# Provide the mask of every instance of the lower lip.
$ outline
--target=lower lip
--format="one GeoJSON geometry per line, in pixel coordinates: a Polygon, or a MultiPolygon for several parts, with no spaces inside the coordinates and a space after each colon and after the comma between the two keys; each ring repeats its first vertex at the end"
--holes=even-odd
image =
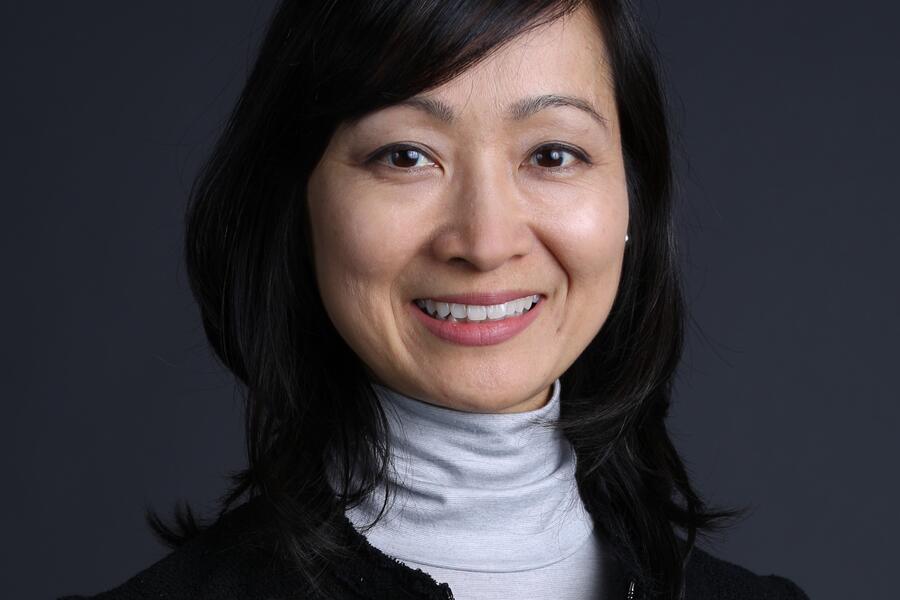
{"type": "Polygon", "coordinates": [[[536,318],[544,303],[543,297],[537,304],[533,305],[529,311],[517,316],[494,321],[487,320],[476,322],[455,322],[433,318],[421,310],[414,302],[409,305],[416,317],[429,331],[439,338],[452,343],[468,346],[483,346],[499,344],[516,336],[530,325],[536,318]]]}

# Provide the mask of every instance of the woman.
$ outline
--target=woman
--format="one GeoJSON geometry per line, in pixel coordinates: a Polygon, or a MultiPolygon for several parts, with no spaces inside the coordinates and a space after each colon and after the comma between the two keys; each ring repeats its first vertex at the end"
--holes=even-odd
{"type": "Polygon", "coordinates": [[[734,513],[708,511],[693,489],[665,428],[672,378],[681,352],[683,311],[670,218],[670,159],[663,103],[649,46],[626,0],[381,2],[282,2],[227,129],[196,186],[188,216],[186,259],[208,337],[219,358],[247,387],[248,468],[236,476],[214,525],[199,526],[188,509],[171,530],[151,514],[151,525],[176,551],[102,598],[765,598],[805,598],[800,589],[783,577],[761,577],[702,553],[694,539],[734,513]]]}

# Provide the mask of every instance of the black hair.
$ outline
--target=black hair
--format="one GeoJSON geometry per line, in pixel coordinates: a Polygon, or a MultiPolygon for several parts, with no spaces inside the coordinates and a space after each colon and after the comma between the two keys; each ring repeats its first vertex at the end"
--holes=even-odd
{"type": "MultiPolygon", "coordinates": [[[[337,515],[385,482],[390,454],[385,417],[369,383],[365,367],[330,323],[318,292],[312,260],[306,199],[306,183],[338,125],[447,82],[519,34],[569,13],[584,3],[577,0],[445,0],[341,2],[284,0],[276,9],[251,73],[225,129],[194,186],[186,217],[185,257],[191,288],[199,305],[206,334],[217,357],[237,377],[245,394],[248,467],[235,474],[219,505],[220,517],[242,497],[263,498],[278,525],[277,532],[301,572],[312,581],[320,562],[345,551],[338,542],[337,515]],[[327,484],[329,464],[340,474],[337,493],[327,484]]],[[[654,48],[629,0],[588,0],[604,37],[614,81],[628,188],[629,232],[617,297],[601,330],[562,378],[560,427],[577,455],[577,481],[582,500],[611,549],[650,595],[673,600],[682,594],[684,566],[698,534],[712,530],[734,512],[708,510],[695,491],[665,426],[673,379],[682,352],[684,313],[672,219],[672,170],[667,119],[654,48]]],[[[151,509],[146,518],[160,538],[174,548],[202,530],[189,508],[176,511],[176,527],[167,527],[151,509]]]]}

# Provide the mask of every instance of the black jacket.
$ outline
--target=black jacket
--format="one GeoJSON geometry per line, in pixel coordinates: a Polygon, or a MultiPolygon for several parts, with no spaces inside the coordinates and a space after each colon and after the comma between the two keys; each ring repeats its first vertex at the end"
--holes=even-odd
{"type": "MultiPolygon", "coordinates": [[[[258,534],[260,502],[255,500],[238,507],[195,538],[112,590],[89,597],[95,600],[213,600],[312,599],[317,597],[296,574],[289,572],[287,561],[278,557],[274,541],[258,534]]],[[[431,576],[389,557],[373,546],[345,520],[345,534],[357,550],[354,558],[322,575],[318,582],[333,598],[361,600],[448,600],[454,598],[447,583],[437,584],[431,576]]],[[[689,562],[686,578],[686,600],[808,600],[807,596],[791,581],[777,576],[758,576],[743,568],[718,559],[696,548],[689,562]]],[[[620,566],[610,559],[605,566],[606,580],[603,587],[609,600],[642,599],[640,589],[629,590],[633,583],[620,566]]],[[[85,596],[66,596],[59,600],[85,600],[85,596]]]]}

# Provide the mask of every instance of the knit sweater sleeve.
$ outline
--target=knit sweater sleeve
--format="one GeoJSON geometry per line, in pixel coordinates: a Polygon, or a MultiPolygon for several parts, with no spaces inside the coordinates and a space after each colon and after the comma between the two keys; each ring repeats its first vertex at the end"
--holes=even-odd
{"type": "Polygon", "coordinates": [[[805,592],[794,582],[784,577],[775,575],[770,575],[768,578],[770,579],[773,587],[779,589],[778,596],[774,596],[776,597],[794,600],[809,600],[809,598],[805,592]]]}
{"type": "Polygon", "coordinates": [[[202,532],[175,550],[113,588],[94,595],[64,595],[57,600],[220,600],[226,598],[239,598],[243,600],[252,600],[275,597],[306,597],[307,590],[286,569],[285,564],[274,558],[272,545],[262,541],[251,528],[247,511],[239,509],[202,532]]]}
{"type": "Polygon", "coordinates": [[[715,598],[719,600],[810,600],[796,583],[782,576],[776,575],[758,575],[743,567],[717,558],[695,547],[690,558],[686,575],[686,598],[715,598]]]}

